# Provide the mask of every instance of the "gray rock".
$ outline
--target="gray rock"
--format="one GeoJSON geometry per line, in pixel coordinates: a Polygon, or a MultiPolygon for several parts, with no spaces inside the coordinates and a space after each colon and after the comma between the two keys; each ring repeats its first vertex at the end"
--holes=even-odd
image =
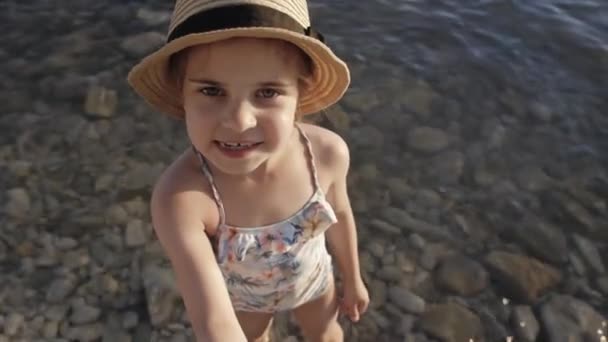
{"type": "Polygon", "coordinates": [[[597,285],[600,290],[600,291],[604,293],[604,295],[608,296],[608,276],[600,276],[602,277],[598,277],[596,281],[597,285]]]}
{"type": "Polygon", "coordinates": [[[113,205],[108,208],[106,215],[106,222],[111,225],[120,225],[127,224],[129,220],[129,214],[123,206],[119,205],[113,205]]]}
{"type": "Polygon", "coordinates": [[[503,145],[506,138],[506,134],[507,130],[503,124],[496,118],[492,117],[485,121],[482,126],[481,130],[481,134],[487,142],[486,144],[488,148],[497,148],[503,145]]]}
{"type": "Polygon", "coordinates": [[[582,301],[571,296],[555,294],[551,296],[550,300],[541,306],[541,321],[549,341],[554,342],[586,341],[592,338],[598,338],[598,332],[607,333],[605,325],[606,319],[603,317],[589,305],[582,301]]]}
{"type": "Polygon", "coordinates": [[[409,290],[401,287],[393,286],[389,288],[389,296],[388,294],[390,300],[408,313],[417,314],[424,312],[426,307],[426,303],[424,299],[418,296],[409,290]]]}
{"type": "Polygon", "coordinates": [[[463,176],[465,165],[465,158],[462,152],[454,150],[449,150],[440,153],[436,156],[433,157],[428,165],[424,170],[425,174],[423,178],[441,185],[446,185],[457,184],[463,176]]]}
{"type": "Polygon", "coordinates": [[[75,340],[83,342],[95,341],[102,337],[104,332],[104,328],[103,324],[99,323],[91,323],[93,324],[82,325],[68,328],[64,336],[65,337],[71,340],[75,340]]]}
{"type": "Polygon", "coordinates": [[[540,191],[545,189],[552,184],[552,179],[539,167],[535,165],[527,165],[522,168],[517,172],[516,177],[519,184],[524,190],[531,191],[540,191]]]}
{"type": "Polygon", "coordinates": [[[115,181],[115,175],[111,174],[103,174],[98,177],[95,182],[94,188],[96,193],[97,192],[102,192],[111,189],[113,184],[115,181]]]}
{"type": "Polygon", "coordinates": [[[357,127],[353,127],[351,130],[352,141],[353,147],[360,148],[372,148],[377,149],[381,148],[384,144],[384,133],[377,128],[373,126],[367,126],[357,127]]]}
{"type": "Polygon", "coordinates": [[[414,191],[408,183],[406,179],[399,178],[395,177],[390,177],[392,178],[387,179],[385,184],[390,194],[391,199],[395,202],[406,203],[414,193],[414,191]]]}
{"type": "MultiPolygon", "coordinates": [[[[146,190],[153,186],[156,180],[164,169],[164,165],[159,163],[152,165],[146,163],[136,162],[131,162],[128,169],[120,178],[117,183],[121,187],[126,190],[138,191],[141,190],[146,190]]],[[[142,217],[139,215],[132,215],[136,217],[142,217]]]]}
{"type": "Polygon", "coordinates": [[[391,325],[391,321],[385,316],[380,312],[372,309],[365,314],[370,316],[370,317],[375,323],[382,331],[386,331],[391,325]]]}
{"type": "Polygon", "coordinates": [[[582,236],[578,234],[573,234],[573,240],[577,248],[587,263],[596,273],[601,275],[605,273],[606,270],[601,257],[595,245],[590,241],[582,236]]]}
{"type": "Polygon", "coordinates": [[[83,299],[78,299],[80,300],[75,300],[72,306],[72,313],[70,317],[70,321],[75,324],[79,325],[83,324],[92,323],[98,320],[101,315],[101,309],[93,306],[87,305],[83,299]]]}
{"type": "Polygon", "coordinates": [[[449,143],[449,136],[441,129],[423,126],[412,129],[408,134],[407,141],[410,148],[418,152],[433,153],[439,152],[447,147],[449,143]]]}
{"type": "Polygon", "coordinates": [[[131,329],[137,326],[139,321],[139,318],[137,313],[133,311],[126,311],[123,316],[122,327],[125,329],[131,329]]]}
{"type": "Polygon", "coordinates": [[[515,239],[522,244],[536,257],[545,261],[556,264],[563,264],[568,261],[568,256],[564,251],[568,250],[568,246],[566,238],[564,234],[559,227],[547,223],[535,218],[527,218],[524,223],[513,228],[512,233],[515,239]]]}
{"type": "Polygon", "coordinates": [[[150,9],[144,8],[139,8],[136,15],[138,19],[142,21],[145,25],[150,26],[154,26],[166,23],[170,20],[171,14],[167,11],[155,11],[150,9]]]}
{"type": "Polygon", "coordinates": [[[373,256],[379,259],[381,259],[384,257],[385,253],[386,242],[382,241],[383,240],[373,239],[366,247],[366,248],[370,253],[373,256]]]}
{"type": "Polygon", "coordinates": [[[402,272],[407,273],[411,273],[415,271],[416,270],[416,266],[415,261],[412,260],[409,256],[402,252],[397,252],[396,255],[396,259],[395,261],[396,265],[402,272]]]}
{"type": "Polygon", "coordinates": [[[508,296],[525,303],[533,303],[547,290],[555,286],[563,279],[560,271],[533,258],[521,255],[498,251],[495,251],[488,254],[485,260],[492,277],[496,279],[497,283],[508,296]]]}
{"type": "Polygon", "coordinates": [[[404,105],[413,110],[422,118],[429,118],[432,114],[432,107],[433,99],[437,97],[437,96],[431,87],[426,81],[419,80],[414,83],[409,85],[406,89],[400,100],[404,105]]]}
{"type": "Polygon", "coordinates": [[[158,327],[162,326],[168,322],[172,317],[175,311],[176,305],[180,298],[172,271],[172,269],[160,267],[156,265],[146,265],[142,273],[143,282],[146,294],[148,307],[148,311],[152,325],[158,327]]]}
{"type": "Polygon", "coordinates": [[[370,308],[378,308],[383,307],[386,302],[388,296],[387,291],[387,287],[385,282],[375,279],[373,279],[370,284],[370,288],[369,290],[371,299],[370,300],[370,308]]]}
{"type": "Polygon", "coordinates": [[[435,276],[438,286],[461,296],[472,296],[484,290],[489,285],[489,277],[487,272],[480,263],[467,257],[462,256],[446,257],[438,268],[435,276]]]}
{"type": "Polygon", "coordinates": [[[590,211],[579,203],[575,201],[570,197],[560,192],[554,191],[548,191],[543,197],[543,204],[545,207],[545,211],[564,220],[579,222],[571,227],[585,234],[589,234],[592,236],[603,237],[607,236],[604,228],[601,224],[596,224],[594,216],[590,212],[590,211]]]}
{"type": "Polygon", "coordinates": [[[49,302],[54,303],[58,303],[64,300],[73,292],[77,285],[76,278],[72,276],[68,276],[54,280],[49,287],[46,298],[49,302]]]}
{"type": "Polygon", "coordinates": [[[578,255],[578,254],[574,252],[571,252],[568,254],[570,262],[575,272],[580,276],[584,276],[586,273],[586,268],[582,260],[578,255]]]}
{"type": "Polygon", "coordinates": [[[511,322],[514,330],[516,334],[517,339],[523,342],[534,342],[537,338],[540,331],[540,327],[538,322],[531,308],[532,307],[519,305],[515,306],[512,312],[511,322]]]}
{"type": "Polygon", "coordinates": [[[373,219],[370,223],[371,228],[385,233],[389,235],[397,235],[401,234],[401,230],[397,227],[384,221],[377,219],[373,219]]]}
{"type": "Polygon", "coordinates": [[[403,342],[427,342],[429,341],[424,333],[409,333],[404,336],[403,342]]]}
{"type": "Polygon", "coordinates": [[[31,200],[29,194],[26,189],[22,188],[13,188],[15,189],[8,190],[7,193],[8,200],[5,208],[5,212],[11,217],[18,219],[23,219],[27,218],[30,214],[31,208],[31,200]]]}
{"type": "Polygon", "coordinates": [[[23,327],[24,329],[25,318],[22,314],[18,313],[10,313],[6,319],[4,325],[4,333],[9,336],[16,336],[20,332],[23,327]]]}
{"type": "Polygon", "coordinates": [[[164,43],[165,39],[165,35],[158,32],[146,32],[127,37],[124,39],[120,46],[127,53],[132,57],[139,58],[151,52],[159,47],[164,43]]]}
{"type": "Polygon", "coordinates": [[[144,245],[147,241],[147,236],[145,227],[145,223],[141,220],[135,219],[129,222],[126,228],[125,235],[125,242],[128,247],[136,247],[144,245]]]}
{"type": "Polygon", "coordinates": [[[531,104],[529,108],[530,110],[530,114],[535,118],[543,122],[549,122],[553,118],[554,114],[549,106],[543,103],[537,102],[531,104]]]}
{"type": "Polygon", "coordinates": [[[432,190],[428,189],[421,189],[415,192],[415,200],[420,204],[426,208],[434,208],[440,206],[442,200],[440,195],[436,192],[432,190]]]}
{"type": "Polygon", "coordinates": [[[376,275],[379,279],[390,282],[398,282],[402,277],[403,272],[396,266],[383,266],[376,274],[376,275]]]}
{"type": "Polygon", "coordinates": [[[132,338],[131,335],[127,332],[120,329],[106,329],[103,334],[101,342],[132,342],[132,338]]]}
{"type": "Polygon", "coordinates": [[[426,241],[418,234],[414,233],[409,236],[409,242],[413,248],[420,250],[423,250],[426,245],[426,241]]]}
{"type": "Polygon", "coordinates": [[[437,226],[431,224],[414,218],[405,211],[401,209],[392,207],[387,207],[382,210],[381,215],[386,221],[413,233],[415,233],[432,238],[447,241],[454,241],[450,234],[443,227],[437,226]]]}
{"type": "Polygon", "coordinates": [[[429,249],[428,249],[423,250],[423,251],[419,261],[420,265],[425,269],[429,271],[435,270],[434,269],[438,262],[438,257],[435,253],[435,250],[429,249]]]}
{"type": "Polygon", "coordinates": [[[505,327],[500,323],[496,317],[488,308],[483,307],[477,310],[477,314],[481,321],[485,331],[487,339],[490,341],[506,341],[509,336],[505,327]]]}
{"type": "Polygon", "coordinates": [[[58,336],[59,328],[59,321],[46,321],[42,329],[42,336],[47,339],[50,339],[55,338],[58,336]]]}
{"type": "MultiPolygon", "coordinates": [[[[56,80],[54,80],[54,84],[50,85],[51,89],[50,90],[52,94],[56,99],[63,100],[79,100],[81,101],[84,97],[90,81],[88,78],[74,73],[69,73],[56,80]]],[[[47,91],[50,89],[46,89],[47,91]]]]}
{"type": "Polygon", "coordinates": [[[8,167],[9,172],[13,174],[18,177],[25,177],[31,174],[32,164],[30,161],[20,160],[16,160],[14,161],[9,162],[8,167]]]}
{"type": "Polygon", "coordinates": [[[416,321],[416,317],[412,315],[406,314],[405,314],[401,316],[401,319],[399,323],[398,331],[402,336],[406,336],[411,332],[414,327],[415,321],[416,321]]]}
{"type": "Polygon", "coordinates": [[[431,336],[445,342],[454,342],[471,341],[479,342],[484,341],[484,328],[480,319],[472,312],[466,308],[456,303],[449,302],[445,304],[432,305],[421,317],[418,323],[419,328],[431,336]]]}
{"type": "Polygon", "coordinates": [[[52,305],[45,310],[44,315],[48,320],[52,321],[56,321],[58,322],[63,321],[67,314],[69,310],[69,306],[64,304],[59,304],[57,305],[52,305]]]}
{"type": "Polygon", "coordinates": [[[78,246],[78,241],[70,237],[62,237],[55,240],[55,247],[60,250],[63,251],[72,249],[78,246]]]}
{"type": "Polygon", "coordinates": [[[8,253],[8,249],[5,243],[1,240],[0,241],[0,262],[4,261],[6,258],[8,253]]]}
{"type": "Polygon", "coordinates": [[[118,104],[118,95],[115,90],[95,85],[92,85],[88,90],[84,106],[85,112],[90,116],[102,118],[108,118],[114,115],[118,104]]]}

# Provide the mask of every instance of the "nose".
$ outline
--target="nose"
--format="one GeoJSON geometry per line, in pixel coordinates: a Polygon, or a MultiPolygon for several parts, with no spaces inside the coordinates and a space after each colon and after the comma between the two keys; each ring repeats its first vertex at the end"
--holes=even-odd
{"type": "Polygon", "coordinates": [[[228,109],[222,119],[222,125],[236,132],[243,132],[255,126],[257,122],[255,115],[254,108],[249,104],[245,101],[241,101],[228,109]]]}

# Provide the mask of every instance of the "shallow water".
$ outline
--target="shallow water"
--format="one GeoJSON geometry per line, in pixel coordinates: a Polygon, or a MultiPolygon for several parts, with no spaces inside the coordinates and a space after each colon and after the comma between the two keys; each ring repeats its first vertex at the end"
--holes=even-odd
{"type": "MultiPolygon", "coordinates": [[[[371,309],[359,325],[343,322],[349,341],[494,341],[507,339],[549,341],[603,341],[608,313],[608,157],[608,80],[608,3],[603,1],[472,1],[335,0],[311,2],[312,23],[324,34],[335,52],[350,64],[353,82],[348,94],[335,108],[317,118],[319,123],[340,133],[352,147],[350,192],[360,231],[362,267],[372,295],[371,309]]],[[[0,3],[0,132],[0,199],[5,215],[0,216],[0,341],[77,340],[132,341],[180,341],[192,335],[170,280],[169,269],[148,225],[147,200],[155,177],[186,144],[181,125],[152,111],[125,85],[126,72],[144,53],[163,40],[169,6],[165,1],[39,1],[0,3]],[[158,32],[136,42],[128,39],[142,32],[158,32]]],[[[276,325],[277,340],[299,335],[293,324],[283,317],[276,325]]]]}

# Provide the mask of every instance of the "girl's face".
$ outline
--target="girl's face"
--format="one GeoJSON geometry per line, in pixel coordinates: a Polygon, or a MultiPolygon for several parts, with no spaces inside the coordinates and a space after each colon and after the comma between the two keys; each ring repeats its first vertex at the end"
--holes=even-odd
{"type": "Polygon", "coordinates": [[[291,141],[298,101],[300,79],[303,72],[303,59],[298,49],[282,41],[247,38],[237,38],[192,48],[187,52],[187,56],[183,69],[182,93],[187,131],[192,144],[217,168],[226,174],[241,175],[252,172],[274,155],[281,151],[291,141]]]}

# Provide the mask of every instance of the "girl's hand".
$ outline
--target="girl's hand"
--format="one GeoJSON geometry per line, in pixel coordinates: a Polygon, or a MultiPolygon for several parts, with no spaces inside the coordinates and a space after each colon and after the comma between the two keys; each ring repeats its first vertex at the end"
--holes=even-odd
{"type": "Polygon", "coordinates": [[[351,321],[358,322],[360,318],[366,311],[370,301],[368,291],[363,281],[360,277],[352,283],[343,283],[343,296],[339,311],[348,316],[351,321]]]}

